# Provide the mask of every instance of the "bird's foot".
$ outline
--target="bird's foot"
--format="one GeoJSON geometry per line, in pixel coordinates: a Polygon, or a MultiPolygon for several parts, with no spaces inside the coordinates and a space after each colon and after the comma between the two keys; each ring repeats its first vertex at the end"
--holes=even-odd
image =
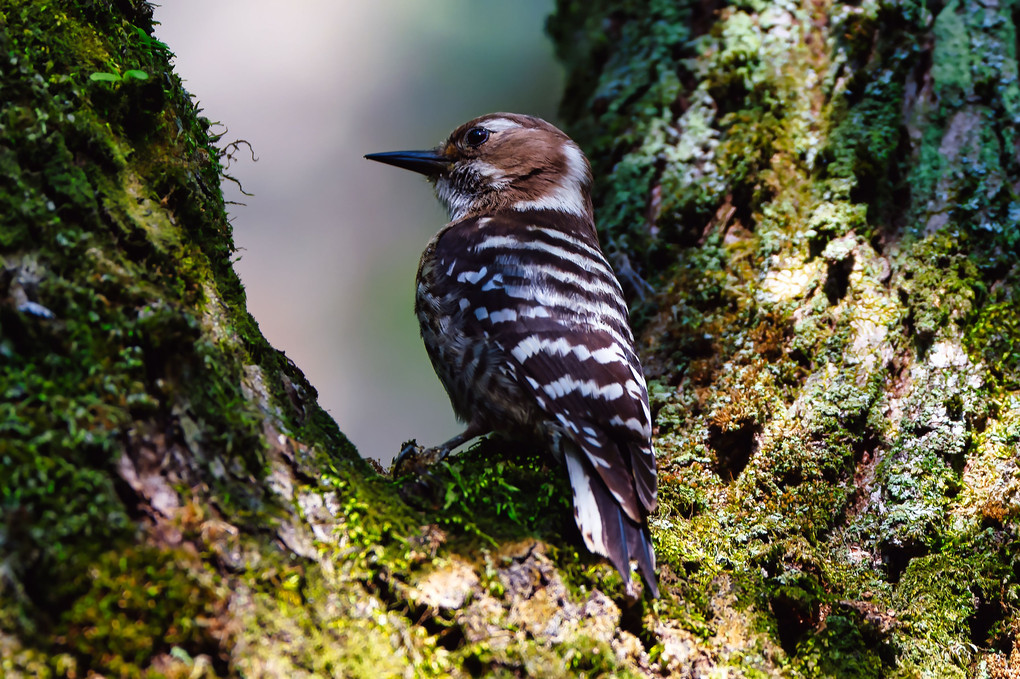
{"type": "Polygon", "coordinates": [[[449,448],[442,447],[422,448],[414,439],[403,444],[390,469],[391,478],[399,481],[399,493],[403,500],[412,506],[429,507],[437,506],[443,496],[444,482],[432,472],[431,467],[446,457],[451,452],[449,448]]]}
{"type": "Polygon", "coordinates": [[[394,460],[390,470],[391,476],[395,478],[405,475],[423,476],[427,473],[427,469],[446,458],[450,454],[451,448],[444,446],[424,448],[418,444],[415,439],[404,443],[394,460]]]}

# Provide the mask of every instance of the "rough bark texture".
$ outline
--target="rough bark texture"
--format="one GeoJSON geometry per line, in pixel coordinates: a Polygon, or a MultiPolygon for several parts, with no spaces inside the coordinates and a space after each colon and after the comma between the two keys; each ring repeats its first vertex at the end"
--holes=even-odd
{"type": "Polygon", "coordinates": [[[1016,676],[1020,671],[1020,319],[1020,152],[1016,0],[839,3],[562,0],[549,29],[570,72],[563,119],[595,163],[603,239],[631,289],[656,411],[661,506],[652,523],[664,596],[628,606],[617,574],[578,547],[564,480],[535,452],[490,442],[415,479],[388,480],[365,464],[318,406],[308,382],[258,332],[231,266],[232,243],[219,189],[221,150],[168,66],[168,48],[152,38],[150,8],[140,2],[1,0],[0,15],[0,674],[7,676],[470,676],[1016,676]]]}

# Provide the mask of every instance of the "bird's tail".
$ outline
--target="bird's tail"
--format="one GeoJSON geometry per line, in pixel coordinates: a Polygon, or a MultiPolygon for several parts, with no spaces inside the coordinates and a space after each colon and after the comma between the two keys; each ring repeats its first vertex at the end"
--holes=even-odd
{"type": "Polygon", "coordinates": [[[566,445],[563,452],[573,493],[573,504],[576,523],[589,550],[606,557],[619,572],[629,592],[630,588],[631,559],[636,560],[638,570],[653,597],[659,597],[655,570],[655,559],[648,528],[629,517],[593,468],[583,452],[574,445],[566,445]]]}

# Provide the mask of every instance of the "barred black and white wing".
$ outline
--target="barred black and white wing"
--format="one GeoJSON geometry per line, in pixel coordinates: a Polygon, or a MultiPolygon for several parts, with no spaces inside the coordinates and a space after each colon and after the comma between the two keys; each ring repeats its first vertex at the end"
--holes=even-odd
{"type": "MultiPolygon", "coordinates": [[[[465,419],[486,419],[486,401],[506,397],[506,388],[485,398],[486,384],[517,384],[516,396],[529,400],[529,422],[484,422],[494,430],[528,427],[545,436],[562,455],[571,482],[576,522],[589,549],[608,558],[628,582],[632,558],[653,594],[657,595],[654,557],[646,520],[656,503],[656,479],[647,391],[628,321],[626,305],[618,282],[597,243],[591,223],[561,212],[534,210],[463,220],[442,232],[427,253],[430,279],[424,282],[426,303],[448,308],[449,314],[433,331],[446,333],[443,342],[474,358],[469,381],[464,368],[443,378],[440,363],[450,364],[449,356],[433,360],[454,402],[471,403],[462,408],[465,419]],[[499,373],[496,379],[479,367],[499,373]],[[472,390],[471,396],[454,392],[472,390]]],[[[515,409],[508,406],[491,410],[505,417],[515,409]]],[[[419,305],[424,294],[419,280],[419,305]]]]}

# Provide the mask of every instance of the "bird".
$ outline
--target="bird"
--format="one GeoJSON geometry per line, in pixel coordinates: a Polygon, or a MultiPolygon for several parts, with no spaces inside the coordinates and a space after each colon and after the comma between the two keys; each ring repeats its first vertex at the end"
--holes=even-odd
{"type": "Polygon", "coordinates": [[[436,448],[439,459],[470,440],[492,433],[542,442],[555,461],[565,466],[571,488],[574,518],[588,551],[606,558],[622,576],[628,597],[640,596],[631,578],[632,560],[652,597],[658,597],[655,556],[647,520],[657,503],[657,478],[647,386],[636,350],[627,305],[620,283],[599,244],[593,213],[591,166],[579,146],[557,127],[535,116],[496,112],[465,122],[435,149],[367,154],[365,158],[425,175],[450,218],[428,242],[421,257],[416,278],[415,311],[429,358],[466,430],[436,448]]]}

